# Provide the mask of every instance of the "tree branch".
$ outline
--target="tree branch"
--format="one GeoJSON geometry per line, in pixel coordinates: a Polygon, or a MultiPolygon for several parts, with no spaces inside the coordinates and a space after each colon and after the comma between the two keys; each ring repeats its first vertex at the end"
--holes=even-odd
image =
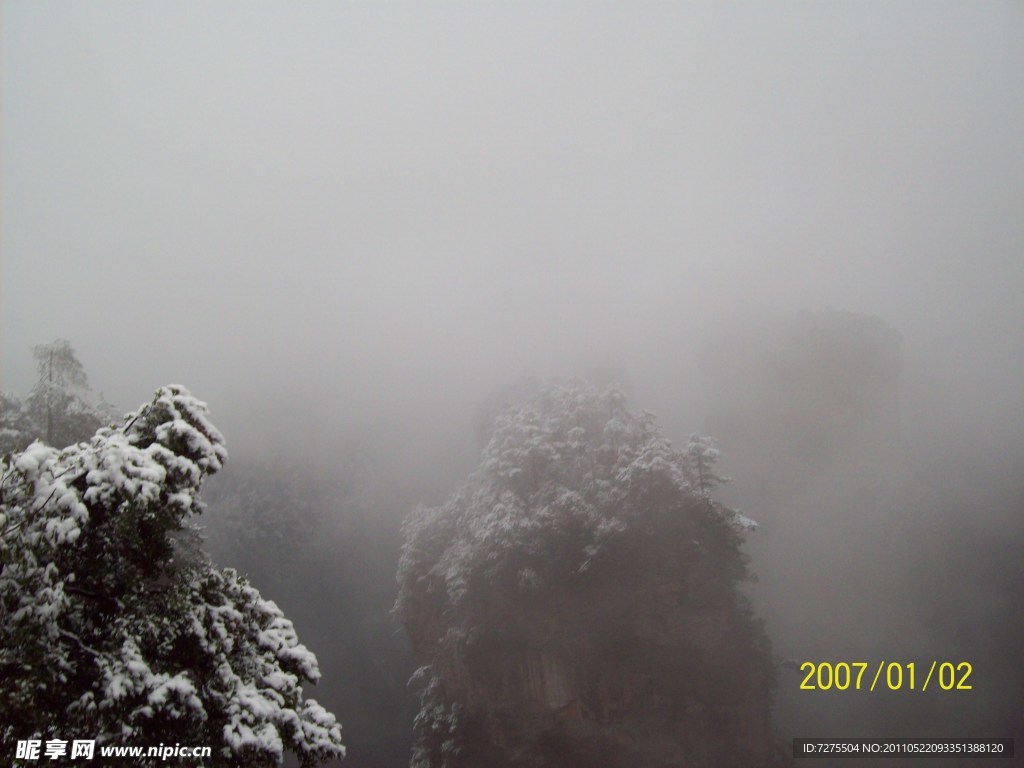
{"type": "Polygon", "coordinates": [[[100,652],[87,645],[80,637],[69,631],[58,628],[58,631],[60,635],[75,641],[82,649],[97,658],[103,656],[100,652]]]}

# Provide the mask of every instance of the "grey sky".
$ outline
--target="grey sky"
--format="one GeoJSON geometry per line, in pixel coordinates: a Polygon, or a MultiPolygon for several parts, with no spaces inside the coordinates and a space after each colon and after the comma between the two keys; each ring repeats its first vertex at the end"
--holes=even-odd
{"type": "Polygon", "coordinates": [[[94,385],[122,408],[133,407],[161,383],[181,382],[239,423],[286,397],[383,411],[415,397],[422,408],[451,396],[471,398],[523,372],[550,374],[591,360],[610,359],[641,367],[686,345],[713,316],[834,306],[881,315],[915,341],[941,342],[951,390],[1019,407],[1024,291],[1024,9],[1020,2],[732,3],[32,3],[2,3],[2,387],[23,393],[32,384],[30,346],[62,336],[73,341],[94,385]]]}

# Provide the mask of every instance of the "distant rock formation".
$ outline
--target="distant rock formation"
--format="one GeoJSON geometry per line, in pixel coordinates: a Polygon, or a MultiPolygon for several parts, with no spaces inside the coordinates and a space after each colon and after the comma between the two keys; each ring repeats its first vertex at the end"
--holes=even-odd
{"type": "Polygon", "coordinates": [[[832,310],[759,317],[721,325],[705,341],[700,370],[711,409],[707,417],[719,437],[735,448],[741,444],[767,445],[810,464],[833,459],[836,451],[858,446],[871,452],[894,441],[899,431],[899,382],[902,366],[902,338],[896,330],[877,317],[845,311],[832,310]]]}
{"type": "Polygon", "coordinates": [[[734,513],[687,484],[687,456],[663,438],[650,415],[627,411],[621,393],[582,386],[554,387],[499,418],[478,470],[441,507],[419,510],[406,522],[398,610],[421,662],[422,708],[416,721],[419,738],[413,768],[754,768],[771,764],[772,741],[769,711],[774,678],[767,638],[735,585],[747,575],[734,513]]]}

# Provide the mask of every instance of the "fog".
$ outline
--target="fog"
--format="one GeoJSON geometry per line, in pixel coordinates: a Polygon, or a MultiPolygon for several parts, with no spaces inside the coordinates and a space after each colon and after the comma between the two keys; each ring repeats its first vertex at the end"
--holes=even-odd
{"type": "MultiPolygon", "coordinates": [[[[233,458],[209,487],[211,543],[219,560],[232,558],[295,619],[301,637],[322,660],[324,694],[344,725],[352,766],[401,765],[403,724],[401,677],[415,667],[388,619],[400,520],[418,502],[435,503],[474,467],[480,450],[473,422],[485,402],[527,378],[619,380],[634,407],[653,411],[674,441],[695,430],[718,434],[732,482],[725,495],[763,525],[748,544],[758,582],[750,591],[781,659],[966,657],[975,664],[977,693],[968,701],[902,701],[890,721],[915,726],[937,711],[954,724],[1020,737],[1019,623],[1022,584],[1024,419],[1024,6],[1014,2],[720,3],[664,4],[32,3],[7,0],[2,7],[1,388],[25,394],[35,380],[32,345],[69,338],[96,389],[123,411],[139,405],[160,385],[180,382],[209,403],[233,458]],[[805,428],[772,409],[775,388],[820,404],[812,423],[841,401],[819,387],[816,370],[858,375],[799,342],[802,318],[875,318],[898,338],[899,355],[881,434],[865,438],[855,408],[822,436],[824,451],[784,443],[805,428]],[[305,509],[326,549],[295,566],[295,554],[234,550],[216,517],[262,471],[292,475],[280,505],[305,509]],[[391,661],[361,689],[348,686],[377,643],[388,643],[391,661]],[[768,376],[793,342],[808,357],[792,375],[768,376]],[[955,621],[924,609],[939,588],[955,621]],[[371,740],[359,732],[391,718],[371,740]]],[[[897,704],[839,697],[810,706],[794,692],[799,678],[781,671],[777,709],[780,736],[873,735],[881,726],[864,710],[897,704]]]]}

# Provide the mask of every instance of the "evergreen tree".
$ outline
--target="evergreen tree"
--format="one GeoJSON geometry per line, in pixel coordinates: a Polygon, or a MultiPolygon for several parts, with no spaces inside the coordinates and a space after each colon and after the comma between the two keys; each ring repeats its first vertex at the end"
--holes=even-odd
{"type": "Polygon", "coordinates": [[[207,419],[206,406],[180,387],[167,387],[120,425],[99,430],[90,441],[59,450],[38,442],[0,461],[0,729],[3,740],[38,738],[95,738],[99,744],[151,745],[176,743],[213,746],[216,766],[280,766],[285,751],[295,752],[304,767],[344,755],[340,730],[334,716],[303,694],[303,683],[319,679],[316,658],[298,642],[292,623],[233,570],[218,570],[199,552],[192,519],[204,509],[198,494],[205,478],[220,469],[227,456],[221,435],[207,419]]]}
{"type": "Polygon", "coordinates": [[[31,417],[20,399],[11,393],[0,392],[0,455],[22,450],[36,437],[36,430],[31,417]]]}
{"type": "Polygon", "coordinates": [[[717,474],[714,467],[720,457],[720,452],[713,438],[692,433],[684,451],[683,472],[691,487],[703,495],[708,495],[720,485],[728,482],[730,478],[717,474]]]}
{"type": "Polygon", "coordinates": [[[84,368],[67,340],[58,339],[48,344],[36,345],[33,350],[37,368],[38,378],[27,400],[28,412],[34,423],[37,435],[48,444],[59,447],[87,439],[110,418],[105,407],[94,405],[84,368]]]}

